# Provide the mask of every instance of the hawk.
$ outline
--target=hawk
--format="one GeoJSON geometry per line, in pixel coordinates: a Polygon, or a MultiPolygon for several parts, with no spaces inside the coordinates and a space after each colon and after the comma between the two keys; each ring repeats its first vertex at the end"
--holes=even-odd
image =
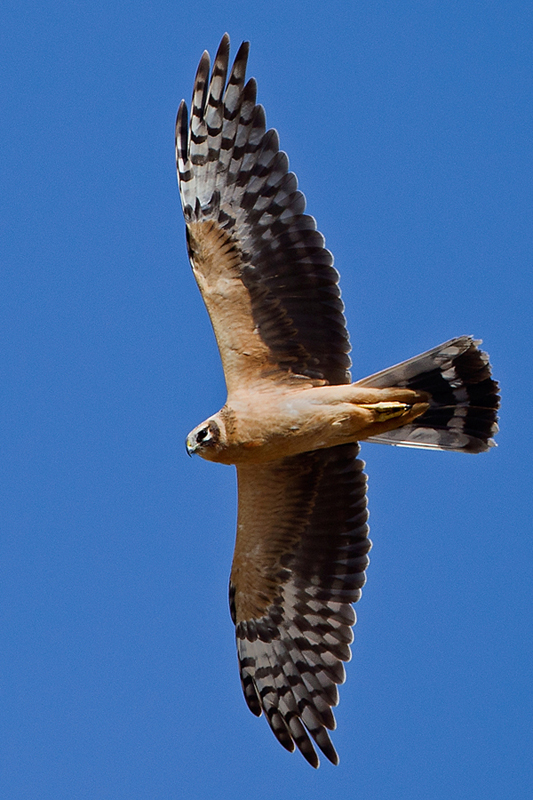
{"type": "Polygon", "coordinates": [[[362,440],[412,447],[477,453],[491,448],[497,427],[498,385],[492,378],[488,358],[471,336],[461,336],[398,365],[353,383],[350,376],[349,341],[333,258],[306,207],[275,130],[267,130],[264,109],[256,103],[256,80],[245,80],[249,43],[242,43],[228,76],[229,36],[223,36],[210,73],[210,55],[205,51],[196,72],[190,117],[185,102],[180,105],[175,129],[178,176],[191,266],[210,315],[221,356],[228,393],[225,406],[187,435],[187,450],[211,461],[236,465],[238,485],[237,533],[229,590],[243,692],[250,711],[259,716],[263,711],[276,738],[289,752],[297,747],[313,768],[320,764],[313,742],[334,765],[339,759],[327,731],[336,728],[332,708],[338,703],[338,685],[344,682],[355,616],[352,606],[361,596],[371,543],[368,537],[366,483],[358,442],[362,440]]]}

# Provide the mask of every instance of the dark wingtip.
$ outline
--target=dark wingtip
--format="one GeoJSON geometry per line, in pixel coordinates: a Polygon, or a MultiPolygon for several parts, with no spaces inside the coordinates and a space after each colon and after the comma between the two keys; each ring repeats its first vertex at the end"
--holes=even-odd
{"type": "Polygon", "coordinates": [[[245,68],[248,60],[250,47],[250,42],[245,40],[241,44],[237,52],[234,62],[234,64],[242,64],[243,68],[245,68]]]}
{"type": "Polygon", "coordinates": [[[175,131],[175,140],[176,162],[178,169],[178,178],[180,174],[180,167],[179,163],[180,159],[184,164],[187,160],[188,142],[188,109],[185,100],[182,100],[177,113],[175,131]]]}
{"type": "Polygon", "coordinates": [[[236,58],[248,57],[249,53],[250,45],[250,41],[248,40],[242,40],[241,44],[237,53],[236,58]]]}
{"type": "Polygon", "coordinates": [[[179,106],[176,118],[176,124],[175,128],[176,132],[176,141],[178,141],[178,137],[180,133],[183,128],[187,131],[188,123],[188,108],[185,100],[182,99],[179,106]]]}
{"type": "Polygon", "coordinates": [[[222,38],[218,47],[214,61],[214,64],[218,63],[221,61],[227,62],[229,57],[230,45],[230,40],[229,36],[226,32],[222,38]]]}

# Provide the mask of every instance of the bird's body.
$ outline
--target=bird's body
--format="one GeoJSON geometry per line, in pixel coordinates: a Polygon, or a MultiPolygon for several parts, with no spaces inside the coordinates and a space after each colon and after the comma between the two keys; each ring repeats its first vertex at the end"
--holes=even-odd
{"type": "MultiPolygon", "coordinates": [[[[245,391],[232,395],[222,410],[199,426],[199,430],[209,422],[218,427],[218,436],[212,446],[203,450],[203,456],[208,460],[234,465],[271,462],[284,457],[362,440],[398,427],[398,422],[408,423],[428,409],[427,394],[406,389],[377,389],[351,384],[315,387],[258,388],[252,393],[245,391]],[[258,401],[261,409],[258,414],[258,401]]],[[[194,430],[190,437],[190,448],[194,449],[194,430]]]]}
{"type": "Polygon", "coordinates": [[[349,343],[334,263],[313,218],[304,213],[305,202],[274,130],[267,131],[263,109],[255,103],[255,81],[244,82],[248,45],[242,44],[228,77],[229,39],[224,35],[209,76],[210,57],[204,52],[197,73],[189,122],[184,102],[178,111],[176,145],[178,173],[191,264],[210,315],[222,360],[228,393],[226,405],[187,436],[187,450],[212,461],[237,465],[239,501],[236,544],[230,582],[230,607],[236,630],[241,679],[246,700],[255,715],[264,712],[277,739],[290,751],[296,746],[313,767],[319,764],[311,739],[334,764],[339,760],[326,730],[336,727],[331,709],[338,701],[337,685],[345,679],[342,662],[349,659],[355,613],[350,605],[360,599],[369,552],[364,465],[358,458],[360,440],[432,449],[482,452],[492,445],[499,399],[487,357],[470,336],[461,336],[405,362],[353,383],[350,374],[349,343]]]}

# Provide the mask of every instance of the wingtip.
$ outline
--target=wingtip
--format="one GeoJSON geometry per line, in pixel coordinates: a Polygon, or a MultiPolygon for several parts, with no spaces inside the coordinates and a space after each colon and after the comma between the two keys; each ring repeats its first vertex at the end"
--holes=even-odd
{"type": "Polygon", "coordinates": [[[196,73],[194,82],[193,97],[195,92],[205,93],[205,88],[210,69],[211,61],[209,51],[204,50],[200,59],[196,73]]]}
{"type": "Polygon", "coordinates": [[[187,114],[188,110],[186,100],[182,99],[179,105],[176,118],[176,129],[177,131],[182,122],[183,116],[187,114]]]}
{"type": "Polygon", "coordinates": [[[229,58],[230,46],[230,40],[229,36],[226,32],[222,38],[220,42],[215,56],[214,63],[215,65],[223,61],[227,64],[229,58]]]}
{"type": "Polygon", "coordinates": [[[188,109],[185,100],[182,100],[179,106],[176,119],[175,134],[175,140],[176,162],[178,170],[178,178],[181,172],[184,168],[187,160],[188,136],[188,109]]]}
{"type": "Polygon", "coordinates": [[[250,42],[247,40],[243,40],[238,50],[235,58],[235,62],[239,62],[244,61],[246,64],[249,54],[250,46],[250,42]]]}

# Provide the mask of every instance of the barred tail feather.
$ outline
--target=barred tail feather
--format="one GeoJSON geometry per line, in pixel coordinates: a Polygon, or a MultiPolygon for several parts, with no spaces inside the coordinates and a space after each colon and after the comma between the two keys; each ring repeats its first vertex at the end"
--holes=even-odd
{"type": "Polygon", "coordinates": [[[491,368],[487,354],[477,348],[481,341],[468,336],[461,336],[397,365],[359,381],[357,385],[381,388],[390,387],[403,387],[424,391],[431,395],[430,408],[412,423],[392,431],[369,438],[368,441],[407,447],[460,451],[474,453],[484,452],[496,444],[492,437],[498,432],[497,415],[500,400],[498,383],[491,378],[491,368]]]}

